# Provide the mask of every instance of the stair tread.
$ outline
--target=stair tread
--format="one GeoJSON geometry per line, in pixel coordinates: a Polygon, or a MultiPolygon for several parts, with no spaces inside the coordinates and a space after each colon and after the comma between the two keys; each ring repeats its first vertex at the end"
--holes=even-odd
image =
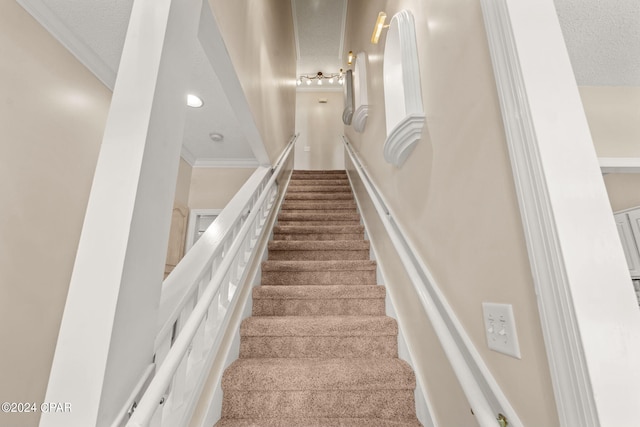
{"type": "Polygon", "coordinates": [[[281,212],[278,216],[278,221],[322,221],[341,220],[360,221],[360,215],[356,212],[327,212],[321,213],[305,212],[301,213],[289,212],[281,212]]]}
{"type": "Polygon", "coordinates": [[[318,337],[325,336],[380,336],[397,334],[397,322],[393,318],[386,316],[253,316],[243,320],[240,330],[241,336],[314,336],[318,337]]]}
{"type": "Polygon", "coordinates": [[[283,233],[306,234],[317,234],[321,233],[328,234],[361,233],[364,232],[364,226],[359,224],[355,224],[351,225],[325,225],[321,226],[299,225],[295,226],[291,225],[278,225],[274,226],[274,233],[283,233]]]}
{"type": "Polygon", "coordinates": [[[287,192],[284,200],[312,200],[316,201],[321,200],[354,200],[354,195],[350,192],[342,192],[320,191],[301,191],[299,192],[293,192],[291,193],[287,192]]]}
{"type": "Polygon", "coordinates": [[[231,418],[221,419],[216,425],[216,427],[420,427],[421,423],[414,417],[409,419],[362,418],[267,418],[239,419],[231,418]]]}
{"type": "Polygon", "coordinates": [[[222,390],[291,390],[411,390],[415,388],[415,377],[411,368],[406,362],[396,358],[338,359],[304,359],[262,358],[252,359],[248,358],[235,360],[226,370],[222,380],[222,390]]]}
{"type": "Polygon", "coordinates": [[[374,285],[302,285],[284,286],[263,285],[253,288],[253,299],[335,299],[339,298],[346,299],[362,299],[385,298],[386,294],[386,290],[384,286],[374,285]]]}
{"type": "Polygon", "coordinates": [[[355,299],[376,299],[385,298],[386,294],[386,290],[384,286],[372,285],[302,285],[286,286],[263,285],[253,288],[253,298],[256,299],[355,299]]]}
{"type": "Polygon", "coordinates": [[[351,271],[376,270],[376,262],[371,260],[352,260],[308,261],[292,261],[268,260],[262,263],[262,271],[344,271],[342,270],[351,271]]]}
{"type": "Polygon", "coordinates": [[[352,241],[346,240],[324,241],[294,241],[270,241],[268,245],[268,250],[284,250],[307,251],[323,251],[346,250],[370,250],[370,245],[369,241],[352,241]]]}

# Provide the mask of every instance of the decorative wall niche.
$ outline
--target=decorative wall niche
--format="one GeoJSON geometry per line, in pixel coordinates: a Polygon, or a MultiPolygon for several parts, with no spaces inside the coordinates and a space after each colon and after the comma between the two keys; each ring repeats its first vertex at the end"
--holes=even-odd
{"type": "Polygon", "coordinates": [[[351,125],[354,111],[353,81],[352,70],[348,70],[345,74],[344,85],[344,103],[345,107],[344,109],[342,118],[345,125],[351,125]]]}
{"type": "Polygon", "coordinates": [[[420,139],[425,122],[421,92],[419,63],[414,18],[409,11],[404,10],[394,15],[391,21],[385,44],[383,68],[387,137],[384,147],[384,156],[387,162],[398,166],[402,165],[420,139]]]}
{"type": "Polygon", "coordinates": [[[355,130],[361,133],[365,129],[369,106],[368,105],[367,75],[366,68],[366,53],[360,51],[356,56],[353,78],[353,83],[355,107],[355,111],[353,117],[353,125],[355,130]]]}

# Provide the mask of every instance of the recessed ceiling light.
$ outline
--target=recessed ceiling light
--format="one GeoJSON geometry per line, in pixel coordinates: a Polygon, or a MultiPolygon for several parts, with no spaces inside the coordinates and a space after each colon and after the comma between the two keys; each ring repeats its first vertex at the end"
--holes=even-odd
{"type": "Polygon", "coordinates": [[[192,94],[188,94],[187,99],[187,105],[194,108],[199,108],[203,106],[203,100],[197,96],[192,94]]]}
{"type": "Polygon", "coordinates": [[[213,132],[209,134],[210,138],[213,142],[222,142],[224,139],[224,135],[223,135],[220,133],[213,132]]]}

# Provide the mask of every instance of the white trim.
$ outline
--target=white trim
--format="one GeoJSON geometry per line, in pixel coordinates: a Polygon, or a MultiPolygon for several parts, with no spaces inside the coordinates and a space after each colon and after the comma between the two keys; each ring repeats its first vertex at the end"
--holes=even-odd
{"type": "Polygon", "coordinates": [[[183,144],[181,148],[181,157],[192,167],[193,167],[197,159],[197,157],[183,144]]]}
{"type": "MultiPolygon", "coordinates": [[[[405,338],[404,329],[409,326],[404,324],[406,317],[397,316],[398,311],[391,296],[391,292],[387,291],[385,299],[385,311],[386,315],[396,320],[398,327],[398,334],[397,338],[398,348],[398,357],[408,363],[411,367],[415,374],[416,380],[416,388],[414,392],[416,411],[416,415],[418,419],[424,427],[440,427],[435,416],[434,406],[430,398],[429,391],[422,379],[425,375],[422,371],[422,364],[418,357],[414,357],[414,353],[411,343],[405,338]]],[[[379,260],[376,254],[377,243],[377,239],[371,240],[369,230],[374,227],[369,223],[369,219],[364,213],[364,201],[359,198],[365,195],[368,196],[371,201],[373,197],[369,194],[361,194],[355,190],[354,179],[348,171],[349,168],[345,166],[347,170],[348,176],[361,217],[362,222],[365,228],[365,240],[369,241],[371,245],[370,250],[370,259],[376,261],[377,267],[377,283],[388,284],[394,282],[390,279],[394,276],[386,272],[385,264],[384,260],[379,260]]]]}
{"type": "Polygon", "coordinates": [[[301,56],[300,53],[300,47],[298,35],[298,25],[297,21],[296,4],[295,6],[296,0],[291,0],[291,4],[293,23],[295,40],[296,56],[297,62],[299,62],[301,56]]]}
{"type": "Polygon", "coordinates": [[[215,17],[208,2],[204,1],[202,5],[198,37],[206,57],[220,81],[223,89],[238,120],[242,125],[242,129],[255,157],[260,165],[271,167],[270,159],[252,111],[226,46],[215,17]]]}
{"type": "Polygon", "coordinates": [[[37,0],[16,0],[28,13],[86,67],[107,87],[111,90],[114,88],[117,72],[106,63],[102,59],[96,52],[74,34],[43,1],[37,0]]]}
{"type": "Polygon", "coordinates": [[[258,162],[255,158],[242,158],[230,159],[220,158],[216,159],[210,158],[198,158],[192,166],[195,168],[256,168],[260,166],[258,162]]]}
{"type": "Polygon", "coordinates": [[[400,167],[411,152],[414,146],[421,138],[422,130],[426,121],[423,108],[417,43],[415,29],[415,23],[412,13],[406,10],[402,10],[392,17],[385,44],[383,68],[387,138],[384,144],[384,157],[386,161],[400,167]]]}
{"type": "Polygon", "coordinates": [[[515,43],[506,0],[481,0],[482,8],[500,101],[516,187],[534,280],[539,300],[541,319],[557,406],[561,425],[586,427],[599,425],[598,419],[589,381],[589,376],[559,244],[547,187],[542,171],[535,132],[515,43]]]}
{"type": "Polygon", "coordinates": [[[322,86],[314,85],[308,85],[304,84],[296,87],[296,91],[299,92],[343,92],[344,88],[343,85],[337,85],[330,86],[324,83],[322,86]]]}
{"type": "Polygon", "coordinates": [[[599,162],[602,173],[640,173],[640,157],[599,157],[599,162]]]}
{"type": "Polygon", "coordinates": [[[408,235],[394,219],[394,214],[389,208],[384,198],[371,180],[348,140],[343,135],[347,156],[353,164],[365,189],[369,196],[415,290],[445,353],[468,401],[472,408],[479,426],[484,427],[495,427],[498,413],[506,415],[510,425],[516,427],[524,426],[474,345],[425,263],[414,254],[418,253],[406,236],[408,235]]]}
{"type": "Polygon", "coordinates": [[[191,209],[189,212],[188,222],[186,235],[185,250],[185,254],[193,246],[194,242],[195,231],[196,221],[199,216],[203,216],[214,215],[218,216],[224,209],[191,209]]]}
{"type": "Polygon", "coordinates": [[[348,7],[348,0],[344,0],[343,5],[342,21],[341,30],[340,42],[339,47],[338,58],[341,62],[343,58],[344,50],[345,52],[344,46],[345,42],[346,26],[348,7]]]}
{"type": "Polygon", "coordinates": [[[355,131],[361,133],[363,132],[366,126],[366,122],[368,115],[369,106],[368,105],[368,86],[366,65],[367,61],[367,57],[365,52],[359,52],[356,56],[356,60],[354,70],[354,82],[353,80],[354,91],[355,111],[352,119],[352,123],[355,131]]]}
{"type": "Polygon", "coordinates": [[[410,114],[403,119],[390,131],[383,148],[384,157],[386,161],[400,167],[412,151],[415,145],[421,138],[422,132],[425,122],[425,116],[420,114],[410,114]]]}
{"type": "Polygon", "coordinates": [[[640,353],[637,326],[640,318],[631,287],[627,286],[628,273],[604,188],[579,94],[552,0],[521,2],[509,0],[480,0],[484,18],[522,221],[538,303],[541,324],[560,425],[590,427],[637,424],[637,410],[640,373],[637,363],[640,353]]]}

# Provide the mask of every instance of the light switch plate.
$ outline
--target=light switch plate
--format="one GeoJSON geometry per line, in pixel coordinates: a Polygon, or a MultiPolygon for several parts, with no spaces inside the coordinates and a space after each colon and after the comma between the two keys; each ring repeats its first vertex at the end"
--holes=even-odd
{"type": "Polygon", "coordinates": [[[508,304],[486,303],[482,303],[483,309],[483,314],[488,347],[493,350],[513,357],[520,360],[521,356],[514,318],[512,305],[508,304]]]}
{"type": "Polygon", "coordinates": [[[307,152],[311,151],[311,147],[309,146],[305,146],[304,149],[305,152],[307,152]]]}

